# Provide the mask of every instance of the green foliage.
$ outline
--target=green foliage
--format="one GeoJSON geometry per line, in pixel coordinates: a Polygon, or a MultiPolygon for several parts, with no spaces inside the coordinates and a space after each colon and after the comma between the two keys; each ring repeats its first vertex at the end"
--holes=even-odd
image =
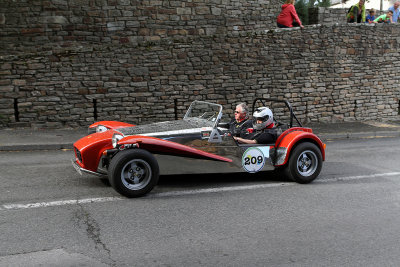
{"type": "Polygon", "coordinates": [[[299,0],[295,2],[295,5],[296,11],[303,25],[308,25],[309,23],[308,5],[307,0],[299,0]]]}
{"type": "Polygon", "coordinates": [[[329,7],[331,5],[330,0],[309,0],[308,3],[308,7],[329,7]]]}
{"type": "Polygon", "coordinates": [[[304,25],[308,25],[310,22],[309,15],[310,17],[309,9],[312,8],[324,7],[328,7],[332,6],[330,0],[296,0],[295,5],[296,11],[300,19],[304,25]]]}
{"type": "Polygon", "coordinates": [[[320,2],[319,0],[316,6],[319,7],[330,7],[331,5],[331,4],[330,0],[321,0],[320,2]]]}

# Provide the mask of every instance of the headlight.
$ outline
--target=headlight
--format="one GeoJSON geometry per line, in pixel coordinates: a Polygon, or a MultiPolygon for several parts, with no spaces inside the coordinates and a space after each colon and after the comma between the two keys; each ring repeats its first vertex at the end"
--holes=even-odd
{"type": "Polygon", "coordinates": [[[97,127],[96,125],[96,131],[97,133],[102,132],[104,132],[108,130],[108,128],[102,125],[98,125],[97,127]]]}
{"type": "Polygon", "coordinates": [[[118,141],[122,139],[124,137],[120,134],[114,134],[112,138],[112,144],[113,148],[116,148],[117,146],[118,141]]]}

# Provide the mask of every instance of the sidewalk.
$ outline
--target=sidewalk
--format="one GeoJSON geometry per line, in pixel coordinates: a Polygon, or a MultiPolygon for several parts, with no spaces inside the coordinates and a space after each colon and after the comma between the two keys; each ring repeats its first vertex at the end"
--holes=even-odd
{"type": "MultiPolygon", "coordinates": [[[[29,128],[27,129],[0,129],[0,151],[16,151],[47,150],[72,149],[73,143],[87,134],[87,128],[69,129],[53,129],[33,130],[29,128]]],[[[325,142],[329,140],[342,139],[370,138],[385,137],[400,137],[400,121],[396,122],[381,123],[373,122],[352,122],[330,123],[311,123],[303,126],[312,128],[314,132],[325,142]]]]}
{"type": "Polygon", "coordinates": [[[73,143],[87,134],[88,130],[83,128],[73,129],[51,129],[33,130],[29,128],[24,129],[0,129],[0,151],[19,151],[42,150],[72,149],[73,143]]]}

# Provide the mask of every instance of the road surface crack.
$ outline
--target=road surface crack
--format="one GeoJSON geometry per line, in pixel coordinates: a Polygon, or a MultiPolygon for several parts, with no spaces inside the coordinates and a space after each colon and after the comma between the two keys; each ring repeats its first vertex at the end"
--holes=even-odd
{"type": "Polygon", "coordinates": [[[111,251],[102,240],[101,237],[101,230],[99,225],[96,220],[92,217],[88,211],[84,209],[83,205],[82,205],[78,203],[79,210],[75,211],[75,216],[77,225],[80,226],[85,227],[86,233],[89,239],[93,241],[97,250],[104,250],[107,254],[109,259],[113,264],[112,263],[113,267],[115,265],[115,261],[112,259],[111,255],[111,251]]]}

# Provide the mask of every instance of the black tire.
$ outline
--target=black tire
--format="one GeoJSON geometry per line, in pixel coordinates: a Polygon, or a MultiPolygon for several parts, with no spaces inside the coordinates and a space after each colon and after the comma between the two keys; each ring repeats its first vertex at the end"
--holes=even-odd
{"type": "Polygon", "coordinates": [[[159,167],[157,161],[151,153],[145,150],[139,149],[129,149],[116,154],[111,161],[108,173],[108,177],[111,185],[118,193],[130,198],[143,196],[144,195],[151,191],[158,182],[159,176],[159,167]]]}
{"type": "Polygon", "coordinates": [[[304,184],[312,182],[313,180],[317,178],[322,168],[322,155],[320,150],[315,144],[308,142],[304,142],[295,147],[292,151],[287,164],[284,171],[286,176],[290,179],[298,183],[304,184]]]}

